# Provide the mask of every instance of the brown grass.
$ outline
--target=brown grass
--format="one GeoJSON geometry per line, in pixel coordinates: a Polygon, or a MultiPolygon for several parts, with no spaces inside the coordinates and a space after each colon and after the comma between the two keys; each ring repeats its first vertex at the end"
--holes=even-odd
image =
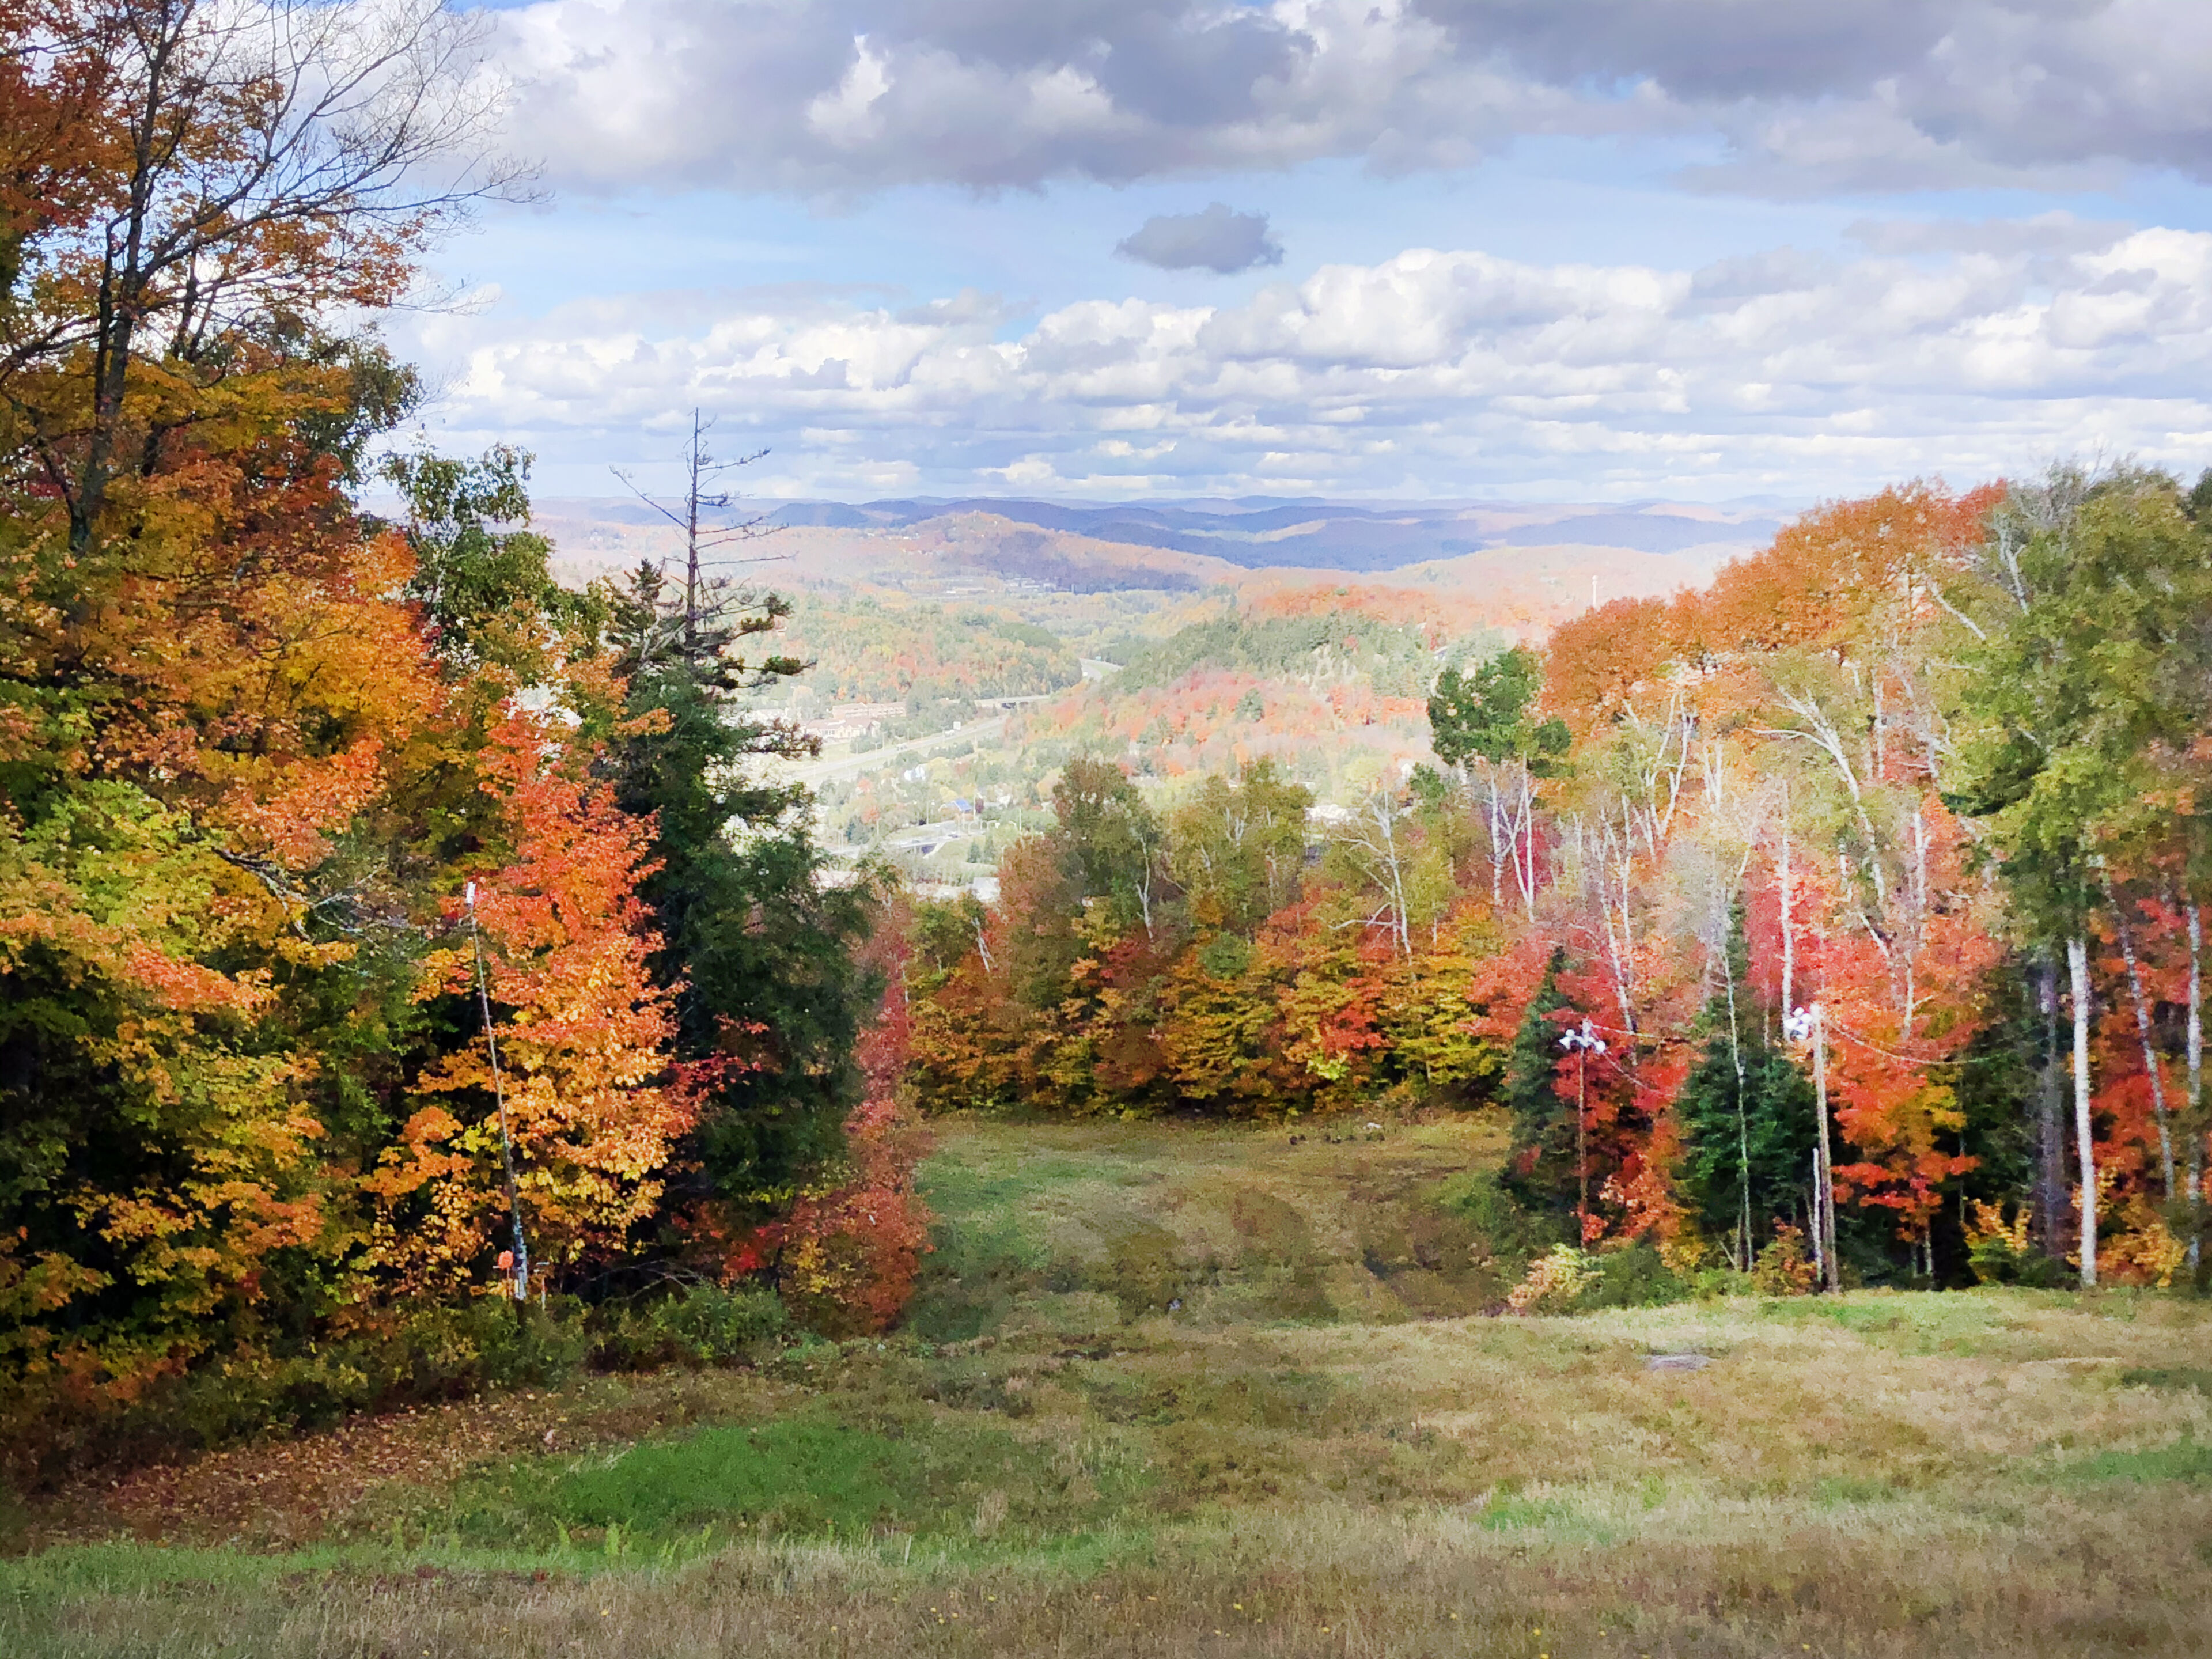
{"type": "Polygon", "coordinates": [[[937,1170],[949,1262],[916,1317],[981,1327],[962,1340],[800,1349],[766,1371],[599,1380],[534,1401],[485,1401],[306,1446],[252,1448],[120,1492],[78,1492],[33,1518],[50,1547],[0,1569],[0,1652],[10,1655],[1662,1655],[2193,1654],[2212,1648],[2212,1322],[2185,1300],[2001,1291],[1698,1304],[1557,1320],[1419,1317],[1422,1300],[1480,1292],[1472,1267],[1437,1258],[1450,1232],[1432,1190],[1486,1155],[1487,1128],[1434,1128],[1342,1144],[1151,1127],[1027,1130],[969,1125],[948,1133],[937,1170]],[[788,1507],[733,1512],[696,1541],[693,1521],[554,1531],[551,1493],[571,1468],[708,1425],[806,1420],[928,1454],[929,1485],[872,1530],[799,1534],[788,1507]],[[1650,1352],[1711,1355],[1702,1371],[1647,1370],[1650,1352]],[[83,1541],[125,1528],[167,1545],[83,1541]]]}

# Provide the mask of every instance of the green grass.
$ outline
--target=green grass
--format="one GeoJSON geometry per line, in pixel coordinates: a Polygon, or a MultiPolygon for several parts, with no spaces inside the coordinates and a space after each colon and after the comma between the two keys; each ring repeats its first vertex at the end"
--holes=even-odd
{"type": "Polygon", "coordinates": [[[1486,1231],[1483,1172],[1498,1152],[1495,1126],[1462,1121],[1349,1140],[1165,1126],[948,1125],[923,1176],[939,1217],[928,1279],[909,1329],[883,1340],[793,1346],[760,1368],[605,1378],[410,1420],[424,1434],[531,1416],[481,1455],[288,1498],[285,1445],[212,1460],[136,1498],[88,1490],[28,1514],[33,1553],[0,1564],[0,1653],[59,1659],[134,1656],[1524,1656],[1729,1659],[1740,1655],[2212,1654],[2212,1322],[2183,1297],[2015,1291],[1626,1306],[1571,1319],[1486,1318],[1522,1248],[1486,1231]],[[1692,1350],[1712,1360],[1703,1370],[1650,1372],[1647,1355],[1692,1350]],[[103,1537],[126,1520],[165,1542],[103,1537]]]}
{"type": "Polygon", "coordinates": [[[683,1437],[618,1447],[562,1465],[521,1460],[482,1472],[455,1490],[442,1517],[426,1516],[420,1524],[434,1531],[441,1518],[453,1534],[470,1542],[526,1540],[543,1547],[680,1545],[687,1550],[713,1535],[859,1540],[897,1534],[938,1539],[1039,1537],[1079,1530],[1124,1506],[1143,1484],[1141,1472],[1095,1453],[1068,1457],[1040,1442],[972,1421],[934,1423],[895,1435],[807,1416],[752,1425],[709,1427],[683,1437]]]}
{"type": "Polygon", "coordinates": [[[2173,1483],[2212,1486],[2212,1443],[2201,1443],[2191,1437],[2157,1448],[2129,1451],[2104,1451],[2067,1469],[2068,1477],[2077,1482],[2124,1482],[2136,1485],[2173,1483]]]}
{"type": "Polygon", "coordinates": [[[969,1126],[952,1136],[926,1170],[922,1189],[939,1218],[933,1255],[908,1326],[933,1341],[959,1341],[1026,1327],[1079,1337],[1158,1316],[1200,1328],[1285,1322],[1371,1323],[1475,1313],[1500,1302],[1540,1240],[1497,1241],[1485,1225],[1482,1174],[1503,1152],[1501,1130],[1491,1121],[1461,1120],[1334,1142],[1311,1131],[1200,1128],[1154,1125],[969,1126]]]}

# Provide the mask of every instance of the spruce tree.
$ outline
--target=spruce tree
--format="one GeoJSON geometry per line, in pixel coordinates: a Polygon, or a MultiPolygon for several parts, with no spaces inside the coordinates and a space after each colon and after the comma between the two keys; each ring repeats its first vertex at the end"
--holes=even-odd
{"type": "Polygon", "coordinates": [[[662,942],[653,964],[659,981],[676,991],[677,1056],[701,1095],[701,1115],[689,1149],[700,1181],[714,1194],[755,1213],[779,1205],[842,1149],[842,1126],[860,1085],[852,1057],[861,1024],[878,991],[855,957],[870,927],[874,896],[868,884],[826,884],[827,859],[813,838],[802,787],[757,781],[745,763],[760,756],[813,753],[813,742],[787,725],[745,717],[731,696],[799,672],[805,665],[784,656],[749,659],[732,647],[769,630],[789,610],[787,602],[708,579],[675,586],[648,563],[609,595],[617,665],[628,678],[628,733],[618,744],[617,798],[626,811],[654,815],[657,870],[641,886],[662,942]]]}
{"type": "Polygon", "coordinates": [[[1513,1140],[1499,1183],[1526,1209],[1563,1218],[1574,1215],[1578,1191],[1576,1105],[1556,1088],[1561,1026],[1552,1016],[1571,1005],[1559,988],[1559,977],[1565,963],[1565,951],[1555,947],[1512,1042],[1499,1099],[1512,1115],[1513,1140]]]}
{"type": "Polygon", "coordinates": [[[1705,1046],[1676,1098],[1674,1115],[1683,1141],[1676,1182],[1708,1234],[1729,1240],[1729,1255],[1745,1267],[1772,1236],[1775,1220],[1803,1217],[1817,1110],[1812,1085],[1789,1053],[1770,1042],[1768,1026],[1747,988],[1748,954],[1741,903],[1733,911],[1721,978],[1700,1018],[1705,1046]]]}

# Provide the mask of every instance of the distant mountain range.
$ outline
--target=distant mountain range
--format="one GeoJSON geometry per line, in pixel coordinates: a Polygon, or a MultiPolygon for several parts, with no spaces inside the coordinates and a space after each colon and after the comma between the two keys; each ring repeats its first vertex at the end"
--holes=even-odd
{"type": "MultiPolygon", "coordinates": [[[[1747,550],[1765,544],[1786,520],[1771,501],[1712,507],[1653,503],[1617,507],[1334,501],[1310,498],[1251,497],[1140,504],[1069,504],[1017,498],[900,499],[860,503],[799,502],[761,507],[758,515],[767,524],[882,533],[975,514],[1103,543],[1210,556],[1247,569],[1286,568],[1369,574],[1501,549],[1588,546],[1667,556],[1695,549],[1747,550]]],[[[602,523],[663,523],[642,502],[592,502],[589,516],[602,523]]]]}

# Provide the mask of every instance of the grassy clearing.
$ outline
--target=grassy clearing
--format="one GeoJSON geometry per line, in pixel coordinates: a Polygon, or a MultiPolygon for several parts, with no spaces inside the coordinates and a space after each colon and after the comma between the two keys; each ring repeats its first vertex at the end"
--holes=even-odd
{"type": "Polygon", "coordinates": [[[944,1229],[911,1333],[890,1341],[793,1348],[761,1370],[614,1378],[246,1451],[43,1505],[25,1521],[31,1552],[0,1566],[0,1652],[32,1655],[808,1654],[1644,1655],[2212,1652],[2212,1320],[2179,1299],[2013,1291],[1681,1305],[1548,1321],[1482,1318],[1508,1276],[1464,1210],[1469,1176],[1497,1154],[1492,1130],[1462,1123],[1345,1139],[1162,1127],[953,1127],[927,1172],[944,1229]],[[1650,1354],[1705,1354],[1704,1370],[1649,1370],[1650,1354]]]}

